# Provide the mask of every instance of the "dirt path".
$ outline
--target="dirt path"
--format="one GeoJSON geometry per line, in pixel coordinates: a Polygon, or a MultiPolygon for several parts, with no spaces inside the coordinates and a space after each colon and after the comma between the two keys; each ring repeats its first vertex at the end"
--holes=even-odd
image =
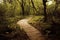
{"type": "Polygon", "coordinates": [[[41,37],[42,35],[39,30],[38,30],[29,24],[28,23],[28,19],[23,19],[17,22],[17,23],[23,30],[24,28],[24,30],[27,34],[30,39],[31,40],[45,40],[44,37],[41,37]]]}

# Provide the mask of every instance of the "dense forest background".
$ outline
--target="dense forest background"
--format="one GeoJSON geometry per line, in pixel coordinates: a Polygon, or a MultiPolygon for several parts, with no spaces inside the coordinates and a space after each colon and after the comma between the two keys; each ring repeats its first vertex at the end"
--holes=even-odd
{"type": "MultiPolygon", "coordinates": [[[[30,24],[36,27],[37,29],[40,30],[40,26],[42,29],[41,29],[43,34],[47,35],[47,34],[50,35],[50,34],[53,34],[53,35],[59,35],[60,34],[60,1],[59,0],[46,0],[45,2],[44,0],[2,0],[0,1],[0,34],[5,34],[5,32],[11,32],[13,30],[13,31],[20,30],[20,28],[18,27],[18,25],[16,24],[18,20],[18,21],[25,18],[32,17],[32,19],[29,21],[29,24],[30,24]],[[46,31],[48,31],[46,32],[46,31]],[[51,32],[51,33],[50,33],[51,32]]],[[[21,32],[17,31],[20,33],[22,32],[22,34],[26,32],[22,32],[22,29],[21,32]]],[[[24,30],[23,31],[24,31],[24,30]]],[[[15,34],[15,33],[14,34],[15,34]]],[[[13,35],[13,34],[12,35],[13,35]]]]}

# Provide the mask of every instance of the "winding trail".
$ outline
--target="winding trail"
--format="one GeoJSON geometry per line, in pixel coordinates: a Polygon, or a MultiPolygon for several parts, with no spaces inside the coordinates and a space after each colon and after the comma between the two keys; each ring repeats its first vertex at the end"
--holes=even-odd
{"type": "Polygon", "coordinates": [[[26,19],[23,19],[17,22],[17,23],[20,27],[20,28],[24,29],[24,30],[27,34],[30,39],[31,40],[45,40],[44,37],[40,37],[42,36],[41,32],[32,26],[27,22],[30,20],[26,19]]]}

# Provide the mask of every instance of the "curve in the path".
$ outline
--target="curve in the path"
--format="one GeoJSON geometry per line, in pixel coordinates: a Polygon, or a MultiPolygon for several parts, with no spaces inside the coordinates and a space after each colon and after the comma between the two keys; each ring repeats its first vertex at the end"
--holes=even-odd
{"type": "Polygon", "coordinates": [[[43,38],[41,32],[29,24],[28,23],[28,19],[23,19],[17,22],[17,23],[23,30],[24,28],[24,30],[27,34],[30,39],[31,40],[45,40],[44,37],[43,38]]]}

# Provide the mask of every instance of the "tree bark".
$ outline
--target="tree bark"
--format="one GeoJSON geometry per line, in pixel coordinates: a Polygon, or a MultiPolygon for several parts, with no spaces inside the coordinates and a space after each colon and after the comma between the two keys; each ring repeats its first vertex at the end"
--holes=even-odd
{"type": "Polygon", "coordinates": [[[48,21],[47,20],[47,16],[46,7],[46,2],[47,1],[43,0],[44,12],[44,22],[48,21]]]}
{"type": "Polygon", "coordinates": [[[36,10],[33,0],[31,0],[32,5],[35,10],[36,10]]]}
{"type": "Polygon", "coordinates": [[[21,0],[22,2],[21,6],[22,8],[22,15],[26,15],[24,13],[24,2],[25,1],[21,0]]]}
{"type": "Polygon", "coordinates": [[[59,4],[56,0],[55,8],[53,12],[54,17],[56,14],[55,14],[58,7],[58,3],[59,4]]]}

